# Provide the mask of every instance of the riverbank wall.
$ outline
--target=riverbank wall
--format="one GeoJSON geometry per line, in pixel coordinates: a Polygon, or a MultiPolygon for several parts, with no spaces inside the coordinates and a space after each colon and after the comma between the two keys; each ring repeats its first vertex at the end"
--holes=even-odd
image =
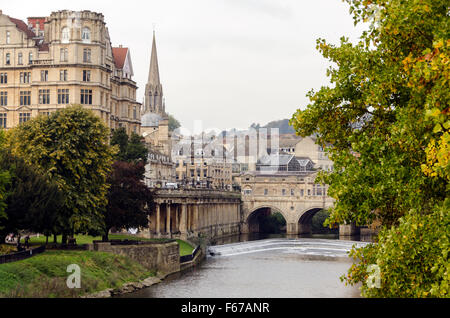
{"type": "Polygon", "coordinates": [[[181,271],[180,270],[180,259],[179,246],[176,241],[171,241],[173,242],[161,243],[147,242],[134,245],[115,245],[110,242],[94,242],[93,244],[89,244],[89,250],[112,253],[113,254],[125,256],[139,263],[149,270],[164,274],[169,274],[181,271]]]}

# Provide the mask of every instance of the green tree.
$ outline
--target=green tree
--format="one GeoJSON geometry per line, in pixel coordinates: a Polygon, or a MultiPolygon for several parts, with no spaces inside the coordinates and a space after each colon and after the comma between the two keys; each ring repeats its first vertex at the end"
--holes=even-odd
{"type": "Polygon", "coordinates": [[[173,116],[169,114],[168,113],[169,121],[169,131],[174,131],[181,126],[180,122],[173,116]]]}
{"type": "Polygon", "coordinates": [[[0,241],[3,241],[6,233],[14,233],[18,234],[20,230],[27,230],[39,233],[43,233],[48,236],[57,231],[59,220],[58,215],[64,203],[65,198],[63,194],[58,188],[57,184],[51,182],[48,176],[43,174],[37,167],[28,164],[21,158],[16,157],[5,151],[0,156],[0,170],[8,171],[10,176],[10,183],[6,188],[8,194],[6,200],[6,207],[5,211],[7,218],[4,222],[0,220],[3,230],[0,230],[0,241]]]}
{"type": "MultiPolygon", "coordinates": [[[[447,213],[443,203],[448,194],[448,158],[449,102],[450,96],[448,87],[449,69],[449,36],[450,28],[448,16],[449,0],[404,1],[398,0],[347,0],[356,23],[364,21],[370,24],[356,45],[342,37],[340,46],[334,46],[321,39],[316,42],[320,52],[334,64],[327,72],[333,85],[307,93],[312,103],[303,111],[299,109],[290,121],[300,135],[305,136],[314,134],[318,135],[318,143],[324,147],[335,164],[333,173],[319,175],[318,182],[330,184],[328,194],[337,200],[327,223],[354,222],[358,225],[367,225],[376,220],[385,228],[379,235],[379,242],[389,242],[388,235],[400,235],[396,229],[409,227],[413,229],[421,216],[425,219],[440,209],[447,213]]],[[[426,284],[401,288],[394,279],[387,279],[390,270],[399,270],[393,263],[398,262],[403,265],[407,258],[393,253],[388,264],[382,270],[382,287],[378,296],[390,296],[395,289],[398,297],[411,295],[428,296],[433,294],[426,284]]],[[[363,289],[367,287],[361,274],[367,264],[362,261],[355,266],[347,279],[350,283],[363,282],[363,289]]],[[[359,250],[361,258],[365,258],[364,252],[371,249],[377,264],[385,262],[388,256],[382,252],[383,245],[379,244],[364,250],[359,250]]],[[[447,224],[435,225],[425,223],[424,233],[435,232],[442,236],[448,235],[449,229],[447,224]]],[[[408,276],[412,273],[407,266],[401,266],[401,274],[408,276]]],[[[419,241],[414,241],[414,248],[404,249],[404,253],[414,253],[419,241]]],[[[428,273],[424,272],[419,280],[425,278],[428,273]]],[[[397,240],[397,244],[406,244],[401,240],[397,240]]],[[[435,255],[442,260],[443,254],[435,255]]]]}
{"type": "Polygon", "coordinates": [[[120,128],[113,131],[111,139],[111,145],[116,145],[119,147],[119,151],[115,157],[116,160],[121,161],[128,162],[132,162],[136,163],[140,161],[146,163],[148,154],[148,150],[145,144],[143,137],[133,132],[129,137],[124,128],[120,128]]]}
{"type": "Polygon", "coordinates": [[[117,230],[132,228],[148,228],[148,219],[152,206],[153,195],[149,188],[143,183],[143,179],[145,168],[143,162],[135,163],[122,162],[118,161],[113,164],[113,171],[107,180],[111,185],[108,194],[108,204],[105,210],[103,231],[102,232],[103,240],[107,242],[109,232],[113,227],[117,230]]]}
{"type": "Polygon", "coordinates": [[[10,143],[13,154],[24,158],[28,163],[37,165],[41,170],[46,172],[64,194],[66,198],[60,217],[62,221],[63,242],[66,241],[67,236],[76,233],[84,233],[93,228],[99,228],[102,223],[102,212],[107,203],[108,184],[106,180],[110,172],[113,159],[116,149],[110,146],[108,140],[109,136],[107,128],[93,112],[76,105],[68,107],[53,113],[49,116],[40,116],[15,128],[11,133],[10,143]]]}
{"type": "MultiPolygon", "coordinates": [[[[0,232],[1,232],[5,229],[5,225],[4,225],[7,218],[7,216],[5,212],[6,204],[6,200],[7,194],[6,189],[10,182],[10,176],[8,172],[4,170],[0,169],[0,232]]],[[[4,143],[5,141],[4,132],[1,128],[0,131],[0,153],[4,153],[4,143]]],[[[0,234],[0,244],[4,242],[4,238],[2,239],[0,234]]]]}

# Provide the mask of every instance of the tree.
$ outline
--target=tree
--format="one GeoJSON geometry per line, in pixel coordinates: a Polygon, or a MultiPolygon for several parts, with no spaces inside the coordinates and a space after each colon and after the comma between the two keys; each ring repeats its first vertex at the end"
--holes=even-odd
{"type": "Polygon", "coordinates": [[[120,162],[113,163],[113,171],[108,180],[111,185],[108,195],[108,204],[105,210],[103,233],[103,240],[107,241],[109,231],[113,228],[118,230],[131,228],[148,227],[148,219],[152,206],[152,193],[148,187],[142,182],[145,169],[143,162],[136,163],[120,162]]]}
{"type": "Polygon", "coordinates": [[[0,224],[3,224],[0,237],[0,241],[3,241],[6,234],[12,232],[18,234],[20,230],[27,230],[39,233],[43,233],[48,236],[56,231],[59,222],[58,215],[64,203],[65,198],[63,194],[59,189],[57,184],[50,181],[48,176],[44,175],[37,167],[28,164],[21,158],[16,157],[5,151],[0,156],[0,170],[8,171],[10,176],[10,182],[6,188],[8,194],[6,200],[6,207],[5,211],[7,218],[4,222],[0,221],[0,224]]]}
{"type": "MultiPolygon", "coordinates": [[[[7,194],[6,189],[10,182],[10,176],[8,172],[4,170],[0,169],[0,233],[5,230],[5,226],[4,224],[7,218],[7,216],[5,212],[6,204],[6,200],[7,194]]],[[[2,154],[4,150],[4,134],[3,130],[0,129],[0,150],[2,154]]],[[[0,235],[0,244],[4,242],[4,238],[0,235]]]]}
{"type": "Polygon", "coordinates": [[[102,222],[102,211],[107,203],[107,192],[108,188],[107,177],[110,171],[116,149],[110,146],[108,140],[108,129],[92,111],[85,109],[80,106],[71,106],[54,112],[49,116],[40,116],[19,126],[12,131],[10,141],[13,154],[22,157],[30,164],[34,164],[47,173],[65,195],[66,199],[59,217],[62,221],[63,241],[65,243],[67,236],[76,233],[85,233],[90,229],[98,227],[102,222]]]}
{"type": "Polygon", "coordinates": [[[181,127],[181,125],[179,121],[173,116],[169,114],[168,113],[169,121],[169,131],[174,131],[180,127],[181,127]]]}
{"type": "MultiPolygon", "coordinates": [[[[443,237],[448,236],[448,224],[437,225],[431,222],[420,223],[421,216],[426,219],[444,207],[444,200],[448,196],[449,122],[449,39],[448,0],[403,1],[399,0],[347,0],[356,24],[365,21],[371,24],[355,45],[342,37],[340,46],[331,45],[321,38],[317,42],[317,46],[324,56],[335,64],[327,72],[333,86],[307,93],[312,103],[303,111],[297,110],[290,122],[301,136],[316,134],[318,143],[324,147],[335,164],[333,174],[321,173],[317,181],[330,184],[328,194],[337,200],[327,223],[354,223],[367,226],[376,220],[381,223],[384,229],[378,236],[379,242],[388,242],[388,235],[401,235],[400,227],[417,227],[423,224],[425,233],[438,233],[443,237]]],[[[411,295],[389,278],[389,270],[398,270],[387,265],[382,273],[382,287],[378,296],[389,296],[388,290],[397,290],[399,296],[411,295]]],[[[347,281],[351,283],[362,282],[364,290],[367,286],[361,274],[367,265],[362,260],[351,271],[347,281]]],[[[383,245],[379,244],[371,247],[375,256],[371,260],[381,264],[389,258],[382,252],[383,245]]],[[[420,288],[428,288],[426,284],[420,286],[416,284],[408,287],[415,289],[415,295],[432,295],[431,290],[420,292],[420,288]]],[[[392,253],[390,266],[397,262],[405,262],[406,258],[392,253]]],[[[402,266],[402,274],[408,277],[411,273],[406,266],[402,266]]],[[[364,259],[368,250],[354,250],[364,259]]],[[[406,241],[392,238],[401,248],[406,241]]],[[[404,253],[416,253],[410,247],[404,253]]],[[[438,258],[447,256],[433,255],[438,258]]],[[[425,279],[426,272],[420,277],[425,279]]]]}
{"type": "Polygon", "coordinates": [[[119,147],[119,151],[116,156],[115,159],[119,161],[132,162],[137,162],[141,161],[146,163],[148,154],[148,150],[142,137],[133,132],[129,137],[124,128],[120,128],[113,131],[111,139],[111,145],[116,145],[119,147]]]}

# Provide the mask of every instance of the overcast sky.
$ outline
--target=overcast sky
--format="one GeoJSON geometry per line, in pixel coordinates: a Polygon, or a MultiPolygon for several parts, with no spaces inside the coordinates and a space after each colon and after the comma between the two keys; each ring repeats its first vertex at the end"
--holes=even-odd
{"type": "Polygon", "coordinates": [[[362,27],[354,27],[352,18],[348,12],[348,5],[340,0],[143,0],[112,1],[88,0],[26,1],[3,1],[1,8],[4,14],[25,20],[29,16],[48,16],[53,11],[66,9],[73,10],[88,10],[104,13],[113,46],[123,45],[130,48],[134,72],[134,79],[138,85],[138,101],[142,103],[149,65],[153,27],[155,24],[160,73],[166,100],[166,111],[173,115],[187,128],[192,127],[194,120],[202,120],[204,128],[247,128],[254,122],[265,124],[269,121],[290,118],[296,109],[305,107],[308,103],[306,93],[312,88],[317,89],[329,82],[325,74],[328,64],[316,49],[316,39],[320,37],[337,44],[341,36],[346,36],[355,42],[361,33],[362,27]]]}

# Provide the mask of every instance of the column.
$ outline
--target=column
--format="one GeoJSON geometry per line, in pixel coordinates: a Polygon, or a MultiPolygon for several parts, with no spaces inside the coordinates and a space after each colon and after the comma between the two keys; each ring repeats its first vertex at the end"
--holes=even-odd
{"type": "Polygon", "coordinates": [[[199,207],[198,204],[195,204],[193,207],[194,211],[193,212],[193,226],[192,230],[195,232],[197,232],[198,231],[199,223],[198,224],[199,218],[199,210],[198,212],[199,207]]]}
{"type": "Polygon", "coordinates": [[[160,204],[157,203],[156,206],[156,235],[158,238],[161,234],[160,227],[160,204]]]}
{"type": "Polygon", "coordinates": [[[186,224],[187,218],[187,206],[184,202],[181,206],[181,213],[180,222],[180,226],[179,230],[180,230],[182,240],[187,238],[187,222],[186,224]]]}
{"type": "Polygon", "coordinates": [[[166,229],[167,233],[171,238],[171,210],[169,202],[166,206],[166,229]]]}

